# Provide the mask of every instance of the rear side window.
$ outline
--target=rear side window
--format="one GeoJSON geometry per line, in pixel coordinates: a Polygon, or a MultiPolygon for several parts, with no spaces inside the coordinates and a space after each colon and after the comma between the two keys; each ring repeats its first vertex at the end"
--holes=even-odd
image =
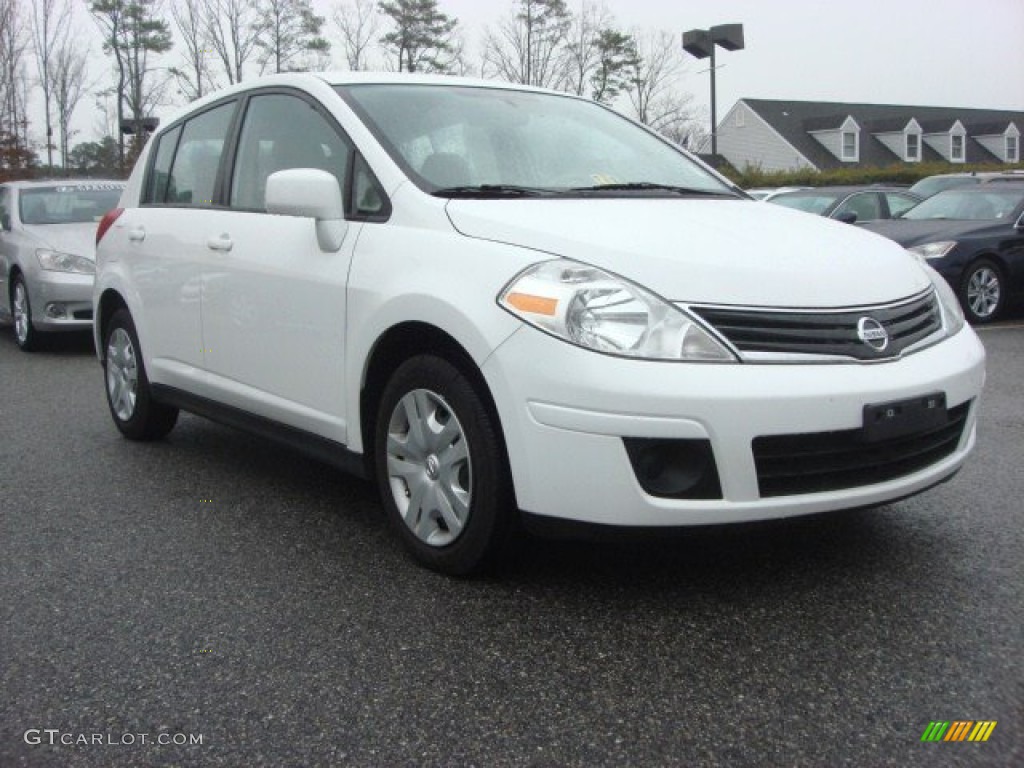
{"type": "Polygon", "coordinates": [[[149,179],[145,201],[152,203],[156,202],[161,203],[165,202],[167,198],[171,166],[182,128],[178,126],[159,137],[154,160],[149,179]]]}
{"type": "Polygon", "coordinates": [[[266,94],[252,97],[247,108],[239,142],[231,189],[230,203],[232,207],[264,211],[267,178],[274,172],[298,168],[309,168],[327,171],[335,176],[342,191],[346,190],[346,173],[351,150],[346,139],[309,103],[301,98],[284,94],[266,94]]]}
{"type": "Polygon", "coordinates": [[[179,205],[203,206],[212,204],[217,174],[235,107],[233,102],[215,108],[196,116],[185,123],[171,164],[171,168],[162,199],[154,198],[152,202],[179,205]]]}

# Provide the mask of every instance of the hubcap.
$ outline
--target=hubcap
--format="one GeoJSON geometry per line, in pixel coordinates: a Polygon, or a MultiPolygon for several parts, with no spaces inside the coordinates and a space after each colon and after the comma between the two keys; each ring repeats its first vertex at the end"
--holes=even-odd
{"type": "Polygon", "coordinates": [[[472,468],[465,434],[455,414],[442,397],[429,390],[418,389],[408,393],[396,404],[389,422],[387,440],[387,473],[393,498],[405,523],[419,540],[431,546],[440,547],[450,544],[461,534],[468,520],[472,494],[472,468]]]}
{"type": "Polygon", "coordinates": [[[20,343],[24,344],[28,337],[30,325],[30,313],[28,299],[25,287],[22,282],[18,282],[15,286],[14,292],[13,311],[16,337],[20,343]]]}
{"type": "Polygon", "coordinates": [[[1001,289],[997,273],[989,267],[984,267],[972,273],[968,283],[967,294],[968,303],[972,311],[977,317],[984,318],[988,317],[994,313],[999,304],[1001,293],[1001,289]]]}
{"type": "Polygon", "coordinates": [[[129,334],[122,328],[116,328],[110,337],[106,354],[106,378],[108,397],[114,412],[119,420],[128,421],[134,413],[136,404],[138,380],[138,370],[135,352],[129,334]]]}

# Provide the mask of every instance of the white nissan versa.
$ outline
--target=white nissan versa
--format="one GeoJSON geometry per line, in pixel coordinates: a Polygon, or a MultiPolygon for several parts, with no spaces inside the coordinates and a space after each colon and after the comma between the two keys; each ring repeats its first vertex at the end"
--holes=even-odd
{"type": "Polygon", "coordinates": [[[722,177],[643,127],[591,101],[548,91],[454,78],[347,74],[287,74],[245,83],[195,102],[151,138],[120,203],[99,225],[94,332],[113,420],[130,439],[156,439],[171,430],[180,408],[267,434],[376,479],[393,525],[418,561],[447,573],[469,573],[491,560],[521,514],[609,525],[674,526],[754,520],[877,504],[914,494],[953,476],[972,450],[985,355],[945,280],[894,243],[846,225],[750,201],[722,177]]]}

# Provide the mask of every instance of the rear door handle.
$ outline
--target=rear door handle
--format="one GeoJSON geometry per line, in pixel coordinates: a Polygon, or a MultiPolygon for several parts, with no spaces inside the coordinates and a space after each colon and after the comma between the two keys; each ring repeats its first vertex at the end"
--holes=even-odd
{"type": "Polygon", "coordinates": [[[233,242],[227,234],[224,234],[219,236],[209,238],[207,242],[208,248],[212,250],[226,252],[231,250],[233,246],[233,242]]]}
{"type": "Polygon", "coordinates": [[[139,227],[128,230],[127,236],[129,241],[136,242],[143,242],[146,236],[146,232],[144,228],[139,227]]]}

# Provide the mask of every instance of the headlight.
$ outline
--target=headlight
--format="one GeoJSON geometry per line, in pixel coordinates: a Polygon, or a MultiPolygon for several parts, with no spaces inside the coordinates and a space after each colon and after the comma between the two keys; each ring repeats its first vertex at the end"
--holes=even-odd
{"type": "Polygon", "coordinates": [[[939,241],[908,248],[911,252],[926,259],[939,259],[946,255],[957,245],[957,241],[939,241]]]}
{"type": "Polygon", "coordinates": [[[734,362],[735,356],[685,312],[639,286],[596,268],[570,260],[560,259],[534,265],[518,275],[498,296],[499,304],[520,319],[548,333],[576,345],[612,355],[644,359],[734,362]]]}
{"type": "Polygon", "coordinates": [[[934,269],[926,263],[925,258],[918,252],[913,249],[909,249],[927,274],[936,292],[939,302],[944,326],[947,336],[952,336],[959,332],[964,326],[966,321],[961,305],[954,291],[946,280],[934,269]]]}
{"type": "Polygon", "coordinates": [[[42,269],[52,271],[86,274],[95,274],[95,265],[92,261],[81,256],[44,249],[36,250],[36,255],[42,269]]]}

